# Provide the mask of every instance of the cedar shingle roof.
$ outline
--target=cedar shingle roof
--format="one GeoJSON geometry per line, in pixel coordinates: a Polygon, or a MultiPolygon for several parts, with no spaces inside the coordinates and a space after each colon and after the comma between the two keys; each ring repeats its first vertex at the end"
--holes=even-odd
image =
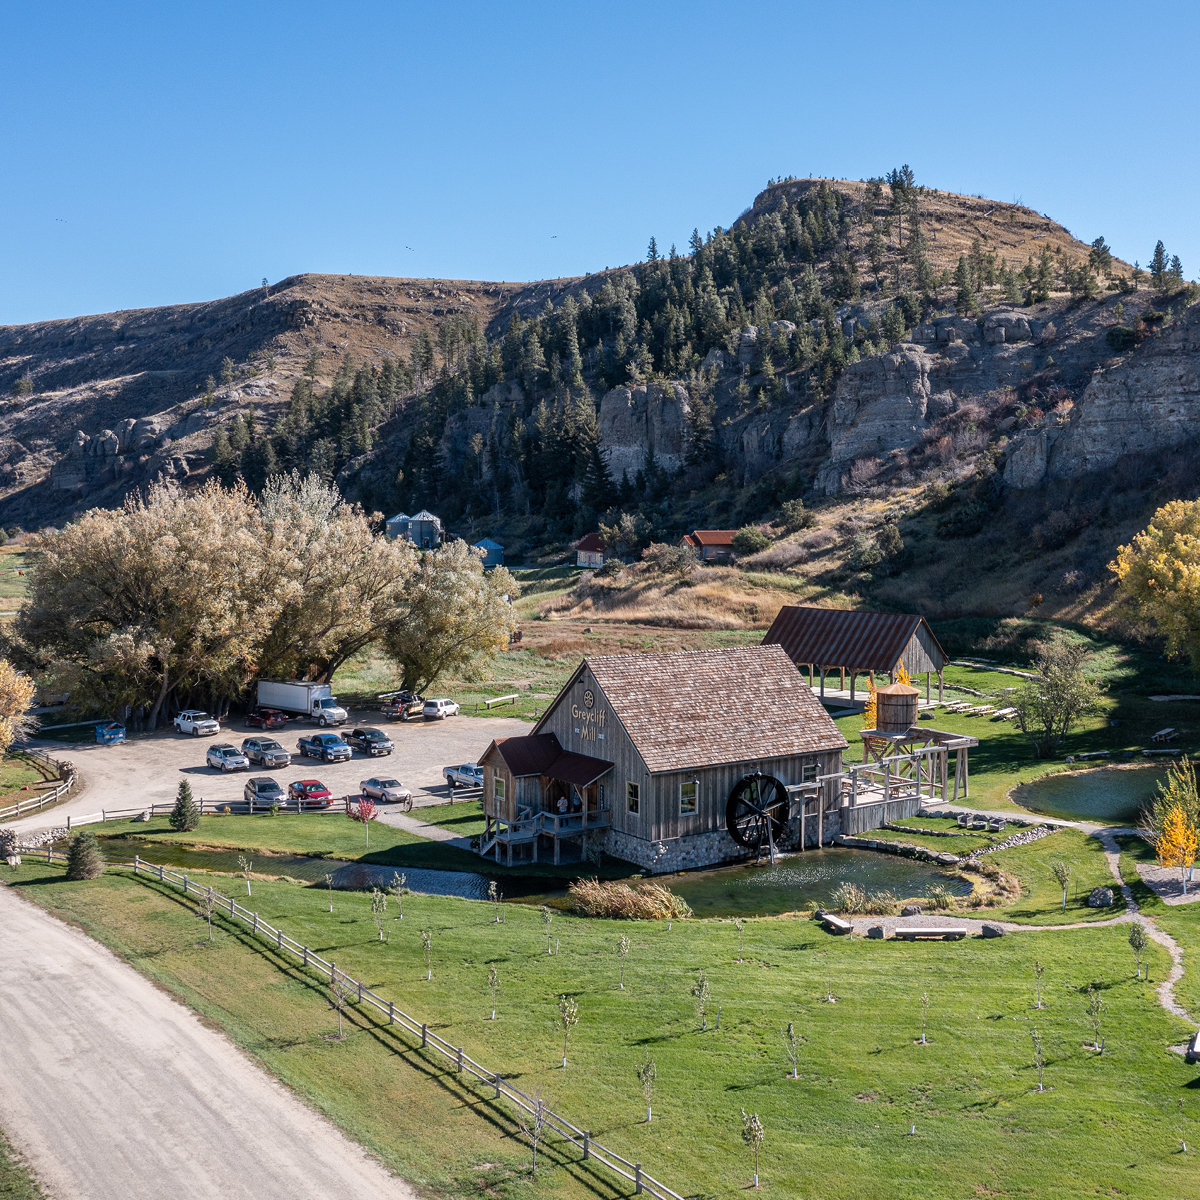
{"type": "Polygon", "coordinates": [[[584,660],[651,772],[679,770],[844,749],[848,743],[783,650],[774,646],[754,646],[688,652],[603,656],[584,660]]]}
{"type": "Polygon", "coordinates": [[[934,656],[935,670],[949,661],[923,617],[910,614],[888,614],[809,606],[783,606],[763,640],[764,645],[779,644],[797,666],[809,664],[855,670],[892,671],[919,630],[924,625],[931,647],[942,654],[940,665],[934,656]]]}

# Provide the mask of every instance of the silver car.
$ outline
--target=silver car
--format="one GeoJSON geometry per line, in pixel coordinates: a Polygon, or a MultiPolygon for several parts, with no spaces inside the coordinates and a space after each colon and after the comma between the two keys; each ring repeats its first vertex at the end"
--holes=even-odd
{"type": "Polygon", "coordinates": [[[411,791],[403,786],[401,782],[394,778],[374,777],[360,782],[360,792],[364,796],[384,802],[396,802],[402,805],[406,811],[412,810],[413,796],[411,791]]]}
{"type": "Polygon", "coordinates": [[[250,764],[246,755],[233,745],[225,743],[211,745],[208,749],[206,755],[206,765],[225,772],[248,769],[250,764]]]}
{"type": "Polygon", "coordinates": [[[288,766],[291,762],[291,756],[275,739],[265,736],[253,736],[242,741],[242,751],[250,761],[266,768],[288,766]]]}

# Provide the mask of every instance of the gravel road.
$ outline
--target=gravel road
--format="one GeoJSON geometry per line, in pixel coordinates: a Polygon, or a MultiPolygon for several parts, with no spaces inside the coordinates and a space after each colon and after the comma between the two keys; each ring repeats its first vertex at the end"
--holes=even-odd
{"type": "Polygon", "coordinates": [[[415,1193],[193,1015],[99,945],[0,885],[0,1029],[4,1029],[0,1095],[0,1125],[56,1200],[135,1200],[173,1196],[235,1200],[323,1200],[340,1195],[362,1200],[413,1200],[415,1193]]]}
{"type": "MultiPolygon", "coordinates": [[[[355,723],[384,730],[395,743],[397,749],[389,756],[371,759],[357,752],[349,762],[327,764],[297,756],[297,738],[317,729],[311,721],[300,720],[270,734],[293,755],[292,766],[268,771],[253,766],[250,772],[221,773],[204,765],[207,747],[215,741],[240,745],[244,738],[261,732],[236,721],[212,738],[194,738],[165,730],[118,745],[100,746],[93,743],[65,744],[45,741],[33,743],[53,756],[73,762],[83,776],[84,790],[57,807],[9,823],[20,832],[65,824],[66,814],[84,814],[173,801],[181,778],[190,778],[195,797],[218,803],[241,801],[246,775],[272,774],[285,788],[292,780],[318,778],[337,796],[358,792],[359,781],[375,775],[398,778],[413,791],[416,806],[445,803],[451,796],[441,773],[444,766],[477,761],[493,738],[527,734],[533,726],[517,718],[459,716],[441,721],[388,721],[368,713],[355,715],[355,723]]],[[[344,733],[355,726],[350,723],[339,731],[344,733]]]]}

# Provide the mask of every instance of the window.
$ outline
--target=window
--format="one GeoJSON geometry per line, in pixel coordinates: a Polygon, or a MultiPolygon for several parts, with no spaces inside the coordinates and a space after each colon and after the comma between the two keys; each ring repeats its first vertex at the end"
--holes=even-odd
{"type": "Polygon", "coordinates": [[[680,782],[680,811],[682,815],[697,814],[697,803],[698,781],[693,780],[680,782]]]}
{"type": "Polygon", "coordinates": [[[493,776],[493,797],[496,802],[503,802],[506,798],[506,780],[498,774],[493,776]]]}
{"type": "Polygon", "coordinates": [[[818,769],[816,762],[806,762],[802,763],[802,783],[809,783],[816,782],[818,769]]]}
{"type": "Polygon", "coordinates": [[[639,814],[640,792],[639,785],[631,782],[627,784],[627,809],[630,814],[639,814]]]}

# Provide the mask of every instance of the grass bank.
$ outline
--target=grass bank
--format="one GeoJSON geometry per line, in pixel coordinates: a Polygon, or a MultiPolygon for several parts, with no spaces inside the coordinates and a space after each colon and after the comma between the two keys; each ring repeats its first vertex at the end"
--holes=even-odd
{"type": "Polygon", "coordinates": [[[7,1200],[45,1200],[45,1194],[30,1173],[2,1132],[0,1132],[0,1196],[7,1200]]]}
{"type": "MultiPolygon", "coordinates": [[[[1164,1050],[1185,1032],[1157,1003],[1151,986],[1135,981],[1122,927],[948,943],[851,942],[824,934],[813,922],[782,918],[747,920],[742,963],[733,924],[723,921],[615,922],[558,916],[550,929],[560,951],[550,956],[540,913],[514,905],[498,926],[488,904],[420,896],[406,898],[404,921],[388,920],[389,942],[379,942],[365,895],[337,895],[332,914],[320,888],[256,884],[257,910],[532,1093],[537,1091],[615,1150],[645,1166],[684,1195],[731,1198],[748,1187],[752,1165],[741,1141],[740,1109],[759,1113],[767,1134],[760,1168],[765,1191],[833,1200],[998,1194],[1182,1196],[1194,1187],[1194,1162],[1176,1153],[1180,1097],[1188,1142],[1200,1139],[1200,1103],[1188,1088],[1195,1071],[1164,1050]],[[1102,1056],[1085,1049],[1092,1032],[1085,1012],[1087,984],[1098,985],[1105,1001],[1102,1056]],[[653,1122],[648,1124],[634,1068],[648,1053],[658,1064],[653,1122]],[[573,995],[580,1012],[563,1070],[557,1000],[573,995]],[[701,969],[711,984],[714,1009],[703,1033],[689,991],[701,969]],[[791,1021],[803,1039],[793,1080],[779,1030],[791,1021]],[[1036,1026],[1046,1047],[1045,1092],[1038,1093],[1030,1033],[1036,1026]],[[1033,1009],[1033,958],[1046,964],[1044,1010],[1033,1009]],[[486,975],[493,963],[501,979],[497,1020],[491,1021],[486,975]],[[623,990],[618,987],[617,937],[631,940],[623,990]],[[420,931],[432,933],[433,980],[426,983],[420,931]],[[922,993],[928,993],[927,1045],[919,1045],[922,993]]],[[[212,944],[191,904],[153,885],[114,875],[86,884],[65,884],[59,871],[33,864],[4,876],[32,900],[78,923],[189,1003],[391,1166],[422,1188],[452,1196],[584,1197],[611,1192],[551,1143],[536,1183],[524,1172],[528,1156],[508,1116],[443,1065],[350,1006],[347,1039],[330,1042],[338,1022],[321,983],[218,919],[212,944]]],[[[1165,951],[1152,945],[1149,956],[1155,978],[1168,967],[1165,951]]]]}

